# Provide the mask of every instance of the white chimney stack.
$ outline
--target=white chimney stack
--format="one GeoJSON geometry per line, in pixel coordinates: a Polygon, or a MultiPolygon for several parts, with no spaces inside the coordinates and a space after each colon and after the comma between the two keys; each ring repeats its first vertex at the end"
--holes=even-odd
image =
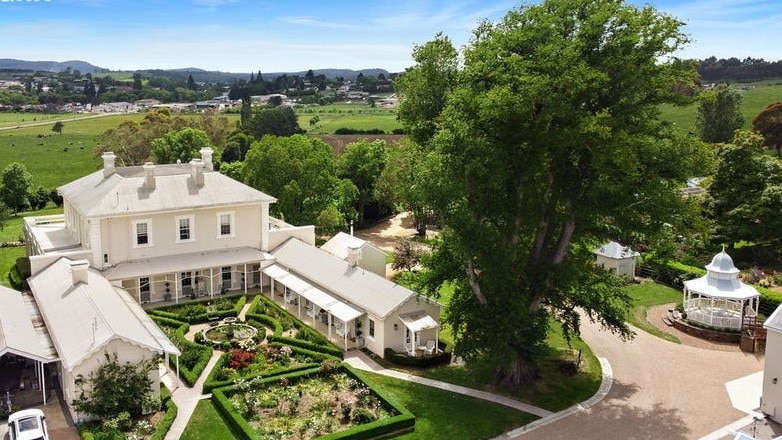
{"type": "Polygon", "coordinates": [[[89,260],[75,260],[70,262],[72,278],[72,282],[74,286],[75,286],[81,283],[88,284],[88,278],[89,260]]]}
{"type": "Polygon", "coordinates": [[[348,255],[347,262],[350,267],[356,267],[359,263],[361,259],[361,251],[359,247],[348,246],[348,255]]]}
{"type": "Polygon", "coordinates": [[[202,187],[204,184],[204,173],[203,175],[204,164],[201,159],[192,159],[190,163],[191,165],[191,177],[197,187],[202,187]]]}
{"type": "Polygon", "coordinates": [[[155,165],[151,162],[146,162],[142,167],[144,171],[144,182],[143,187],[150,189],[155,189],[155,165]]]}
{"type": "Polygon", "coordinates": [[[212,160],[213,152],[212,148],[204,147],[199,150],[201,155],[201,159],[204,164],[204,169],[207,171],[213,171],[214,169],[212,160]]]}
{"type": "Polygon", "coordinates": [[[112,175],[115,171],[115,156],[113,152],[107,151],[102,154],[103,164],[103,172],[104,178],[112,175]]]}

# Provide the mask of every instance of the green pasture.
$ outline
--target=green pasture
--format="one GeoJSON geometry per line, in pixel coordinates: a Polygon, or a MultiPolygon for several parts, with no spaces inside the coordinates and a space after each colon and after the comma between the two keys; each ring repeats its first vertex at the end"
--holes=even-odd
{"type": "MultiPolygon", "coordinates": [[[[766,107],[770,104],[777,101],[782,101],[782,82],[778,81],[765,81],[750,83],[745,83],[733,84],[734,89],[738,91],[742,97],[742,112],[745,118],[744,129],[751,129],[752,120],[766,107]]],[[[689,105],[683,106],[665,105],[661,106],[661,119],[671,122],[679,129],[688,132],[695,132],[695,121],[698,105],[697,101],[689,105]]]]}
{"type": "Polygon", "coordinates": [[[380,129],[390,135],[394,129],[403,127],[397,120],[395,110],[386,108],[372,107],[365,103],[358,103],[352,104],[340,103],[331,105],[300,108],[296,110],[299,125],[310,134],[333,134],[338,128],[349,128],[362,130],[380,129]],[[314,125],[310,125],[310,121],[316,116],[320,120],[314,125]]]}
{"type": "Polygon", "coordinates": [[[121,122],[128,119],[140,121],[143,114],[124,114],[72,120],[62,119],[64,126],[61,134],[53,133],[49,124],[29,126],[5,130],[0,130],[0,170],[12,162],[22,162],[32,176],[32,185],[34,189],[39,185],[49,188],[56,187],[95,171],[99,166],[99,159],[94,158],[94,151],[99,142],[100,134],[109,128],[116,127],[121,122]]]}
{"type": "Polygon", "coordinates": [[[14,112],[0,112],[0,127],[15,127],[32,123],[50,122],[53,123],[58,120],[63,120],[72,119],[74,115],[59,113],[36,113],[14,112]]]}

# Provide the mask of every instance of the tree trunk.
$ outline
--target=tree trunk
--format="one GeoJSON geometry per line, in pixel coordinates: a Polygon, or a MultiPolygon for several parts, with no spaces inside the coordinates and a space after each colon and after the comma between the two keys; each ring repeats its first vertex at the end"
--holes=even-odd
{"type": "Polygon", "coordinates": [[[538,369],[536,364],[530,360],[523,357],[522,354],[516,351],[513,356],[508,373],[504,378],[505,381],[514,386],[533,384],[539,379],[538,369]]]}

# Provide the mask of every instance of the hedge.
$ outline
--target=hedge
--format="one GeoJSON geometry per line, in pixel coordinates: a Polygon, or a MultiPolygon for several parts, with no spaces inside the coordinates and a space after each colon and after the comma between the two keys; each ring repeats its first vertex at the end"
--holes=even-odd
{"type": "Polygon", "coordinates": [[[191,301],[182,304],[170,305],[148,310],[149,315],[159,316],[185,322],[192,324],[209,322],[210,318],[217,317],[221,319],[227,317],[237,317],[247,300],[246,295],[236,296],[237,300],[231,308],[218,310],[188,317],[182,315],[172,311],[182,307],[184,305],[201,304],[215,300],[212,298],[204,299],[196,301],[191,301]]]}
{"type": "Polygon", "coordinates": [[[288,345],[295,349],[311,351],[312,353],[326,354],[340,359],[344,359],[344,352],[339,348],[335,346],[329,341],[326,345],[322,344],[318,344],[299,339],[281,336],[269,335],[267,338],[268,343],[276,343],[282,345],[288,345]]]}
{"type": "MultiPolygon", "coordinates": [[[[347,430],[318,437],[318,439],[351,439],[355,440],[388,437],[392,434],[396,435],[407,432],[413,432],[415,425],[415,416],[405,408],[383,394],[377,392],[367,383],[375,395],[386,405],[395,409],[399,415],[386,419],[376,421],[371,423],[359,425],[347,430]]],[[[229,426],[237,433],[241,439],[250,440],[260,439],[259,433],[253,429],[245,419],[231,405],[229,398],[238,391],[235,386],[216,388],[212,393],[212,398],[216,408],[224,417],[229,426]]],[[[288,374],[262,379],[258,385],[260,386],[270,383],[278,382],[283,376],[291,380],[297,380],[314,375],[321,374],[321,368],[298,371],[288,374]]],[[[343,362],[337,371],[343,372],[362,382],[366,382],[359,378],[353,369],[343,362]]]]}
{"type": "MultiPolygon", "coordinates": [[[[185,383],[190,387],[194,386],[198,378],[206,367],[207,364],[213,353],[213,348],[195,343],[186,339],[184,335],[189,328],[189,324],[176,320],[160,316],[152,315],[151,317],[157,324],[175,328],[175,332],[177,341],[175,343],[182,353],[186,350],[198,350],[198,359],[192,370],[180,365],[179,370],[180,376],[185,383]]],[[[177,356],[169,356],[169,363],[173,368],[177,367],[177,356]]]]}
{"type": "Polygon", "coordinates": [[[178,409],[175,403],[171,397],[171,392],[165,386],[161,386],[161,400],[166,409],[164,417],[161,419],[156,427],[155,431],[150,438],[150,440],[163,440],[173,424],[178,412],[178,409]]]}

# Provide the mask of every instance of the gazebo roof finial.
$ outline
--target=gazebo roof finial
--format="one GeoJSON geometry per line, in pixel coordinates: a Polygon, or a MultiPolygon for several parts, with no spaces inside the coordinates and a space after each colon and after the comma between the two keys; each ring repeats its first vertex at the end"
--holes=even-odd
{"type": "Polygon", "coordinates": [[[736,268],[731,257],[725,252],[725,249],[723,245],[722,251],[713,257],[711,263],[705,266],[710,274],[733,274],[737,275],[740,271],[736,268]]]}

